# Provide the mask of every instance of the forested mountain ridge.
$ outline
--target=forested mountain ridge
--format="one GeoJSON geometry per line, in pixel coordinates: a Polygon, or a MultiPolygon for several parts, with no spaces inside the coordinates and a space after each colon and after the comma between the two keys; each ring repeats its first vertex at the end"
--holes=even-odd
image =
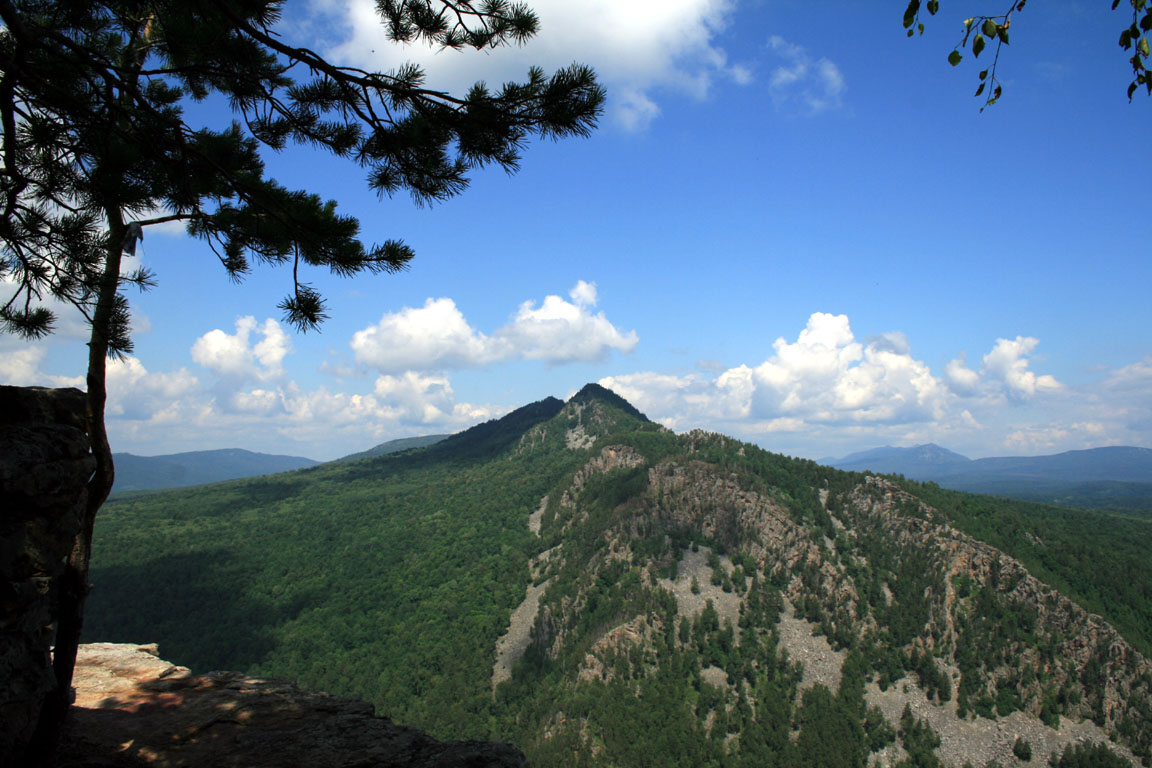
{"type": "Polygon", "coordinates": [[[445,434],[428,435],[390,440],[363,451],[351,454],[335,459],[342,462],[355,461],[416,449],[423,448],[441,441],[451,435],[445,434]]]}
{"type": "Polygon", "coordinates": [[[1082,739],[1095,743],[1113,738],[1147,762],[1152,718],[1152,669],[1140,651],[1152,637],[1139,590],[1152,585],[1152,547],[1146,522],[1099,516],[1088,521],[1097,530],[1106,521],[1113,537],[1069,549],[1082,518],[1043,528],[1047,508],[1021,504],[1001,514],[994,500],[830,469],[705,432],[675,436],[601,388],[589,386],[565,404],[551,398],[420,451],[299,473],[114,504],[100,526],[89,640],[159,640],[164,656],[195,668],[239,668],[374,702],[382,713],[445,738],[485,738],[516,742],[536,765],[883,765],[1018,761],[997,722],[1029,735],[1042,760],[1082,739]],[[1004,515],[999,544],[1021,560],[961,532],[995,524],[1004,515]],[[1125,583],[1082,568],[1107,556],[1125,583]],[[1063,595],[1028,573],[1033,566],[1063,581],[1063,595]],[[1122,622],[1124,636],[1071,598],[1122,622]],[[939,510],[917,497],[938,494],[939,510]],[[824,644],[824,663],[809,644],[824,644]]]}
{"type": "MultiPolygon", "coordinates": [[[[824,473],[814,466],[791,466],[791,475],[813,472],[808,487],[780,476],[773,485],[763,482],[782,469],[780,458],[717,435],[693,433],[683,437],[684,459],[650,463],[629,444],[607,446],[546,502],[540,535],[550,546],[536,576],[546,584],[524,656],[498,695],[533,725],[522,734],[529,752],[560,764],[567,750],[592,749],[600,733],[610,754],[628,750],[633,736],[618,723],[640,715],[619,701],[630,692],[644,702],[674,694],[685,663],[697,678],[686,695],[695,707],[666,706],[661,713],[681,742],[664,743],[671,754],[693,749],[690,764],[728,757],[746,765],[829,765],[796,752],[789,731],[763,720],[775,697],[795,698],[797,681],[772,632],[785,598],[836,647],[850,650],[844,662],[859,689],[849,708],[860,716],[830,715],[824,726],[837,732],[839,764],[858,765],[869,754],[867,733],[844,736],[865,721],[865,681],[882,690],[908,673],[941,706],[949,701],[960,718],[1007,716],[1018,709],[1052,725],[1085,717],[1147,755],[1152,708],[1152,665],[1108,624],[1029,575],[1019,561],[950,527],[943,516],[886,479],[824,473]],[[693,550],[710,549],[707,578],[722,587],[703,608],[688,595],[708,591],[679,567],[693,550]]],[[[807,693],[790,719],[803,739],[807,693]]]]}

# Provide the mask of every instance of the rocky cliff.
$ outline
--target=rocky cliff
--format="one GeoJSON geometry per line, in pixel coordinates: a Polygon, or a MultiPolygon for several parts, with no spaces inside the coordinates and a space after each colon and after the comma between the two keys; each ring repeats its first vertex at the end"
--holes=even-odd
{"type": "Polygon", "coordinates": [[[94,468],[85,425],[85,395],[77,389],[20,388],[5,386],[0,387],[0,765],[20,760],[33,737],[46,696],[54,689],[55,681],[51,668],[50,647],[56,615],[56,600],[65,563],[79,529],[87,498],[86,484],[94,468]]]}
{"type": "Polygon", "coordinates": [[[158,658],[156,646],[99,643],[80,646],[74,683],[77,699],[58,765],[62,768],[119,768],[212,766],[216,768],[285,768],[292,765],[319,768],[525,768],[527,762],[518,750],[506,744],[482,742],[443,742],[374,714],[372,706],[360,701],[302,690],[294,684],[246,676],[235,672],[196,674],[158,658]]]}

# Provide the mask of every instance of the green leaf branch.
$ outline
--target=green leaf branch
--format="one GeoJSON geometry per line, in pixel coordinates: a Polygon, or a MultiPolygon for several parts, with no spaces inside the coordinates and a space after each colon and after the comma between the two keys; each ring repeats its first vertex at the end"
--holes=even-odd
{"type": "MultiPolygon", "coordinates": [[[[978,58],[988,47],[990,43],[995,43],[991,65],[979,71],[979,83],[974,95],[985,99],[980,111],[1000,100],[1004,87],[997,77],[997,68],[1002,48],[1009,44],[1009,34],[1013,15],[1023,10],[1028,0],[1014,0],[1005,12],[997,15],[977,15],[964,19],[962,37],[947,56],[950,66],[958,66],[964,58],[963,50],[970,49],[974,58],[978,58]]],[[[1152,3],[1147,0],[1126,0],[1132,10],[1131,24],[1120,33],[1119,46],[1131,55],[1129,62],[1133,71],[1133,78],[1127,88],[1129,102],[1138,89],[1142,88],[1152,96],[1152,73],[1147,66],[1152,50],[1149,35],[1152,31],[1152,3]]],[[[921,14],[924,9],[933,17],[939,12],[939,0],[930,0],[924,3],[919,0],[909,0],[903,15],[903,24],[909,38],[926,30],[921,14]]],[[[1118,9],[1125,0],[1112,0],[1112,11],[1118,9]]]]}
{"type": "MultiPolygon", "coordinates": [[[[1119,46],[1126,51],[1132,51],[1133,54],[1129,60],[1133,70],[1133,79],[1128,86],[1127,93],[1130,102],[1137,89],[1143,87],[1148,94],[1152,95],[1152,77],[1147,64],[1150,54],[1149,34],[1152,30],[1152,5],[1146,0],[1129,0],[1132,10],[1132,21],[1130,26],[1120,33],[1119,46]]],[[[1111,9],[1115,10],[1121,5],[1121,0],[1114,0],[1111,9]]]]}

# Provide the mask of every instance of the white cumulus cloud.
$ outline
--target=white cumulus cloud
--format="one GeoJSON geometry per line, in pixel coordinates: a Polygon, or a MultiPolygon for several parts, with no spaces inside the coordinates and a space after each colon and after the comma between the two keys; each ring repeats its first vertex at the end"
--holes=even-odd
{"type": "Polygon", "coordinates": [[[262,416],[268,416],[284,412],[282,395],[277,390],[257,388],[252,390],[235,392],[231,399],[232,408],[237,412],[262,416]]]}
{"type": "Polygon", "coordinates": [[[1107,381],[1107,386],[1112,389],[1125,390],[1140,390],[1152,401],[1152,354],[1141,360],[1118,369],[1110,374],[1107,381]]]}
{"type": "Polygon", "coordinates": [[[760,425],[760,430],[797,430],[805,424],[842,424],[913,422],[934,419],[942,413],[947,393],[923,362],[913,359],[903,334],[885,334],[862,344],[854,339],[847,316],[815,312],[793,343],[779,337],[773,344],[774,354],[758,366],[743,365],[728,369],[711,379],[696,374],[680,377],[648,373],[611,377],[601,382],[628,397],[672,428],[718,421],[760,425]]]}
{"type": "Polygon", "coordinates": [[[282,376],[284,372],[282,364],[285,357],[292,349],[291,339],[278,322],[270,318],[259,324],[253,316],[246,316],[236,319],[236,333],[229,334],[219,329],[212,330],[197,339],[190,352],[195,362],[222,377],[245,380],[252,379],[266,380],[282,376]],[[251,339],[254,335],[262,338],[253,344],[251,339]]]}
{"type": "Polygon", "coordinates": [[[409,370],[400,376],[380,376],[375,382],[374,393],[391,418],[410,424],[436,424],[449,421],[456,407],[455,395],[449,380],[442,376],[423,376],[409,370]]]}
{"type": "Polygon", "coordinates": [[[793,344],[780,337],[774,343],[775,354],[759,366],[749,370],[752,415],[761,418],[795,416],[811,421],[831,423],[913,421],[931,419],[940,409],[943,391],[924,363],[913,358],[902,334],[887,334],[865,345],[855,340],[847,316],[816,312],[793,344]]]}
{"type": "MultiPolygon", "coordinates": [[[[190,358],[202,368],[202,379],[182,367],[167,371],[151,371],[135,356],[109,361],[107,421],[115,449],[149,454],[232,445],[279,453],[296,444],[301,455],[329,458],[396,437],[455,431],[503,414],[516,405],[479,403],[458,398],[444,371],[508,361],[538,360],[550,363],[598,360],[614,350],[629,352],[637,345],[636,332],[620,332],[596,306],[599,299],[596,283],[580,280],[565,296],[551,295],[521,304],[504,324],[488,335],[473,328],[450,298],[430,299],[422,306],[384,315],[380,322],[355,334],[350,342],[357,362],[380,373],[367,391],[331,391],[327,388],[303,389],[287,369],[293,349],[291,338],[275,320],[238,317],[231,332],[216,328],[199,336],[189,350],[190,358]]],[[[48,348],[0,338],[0,381],[23,385],[82,386],[82,379],[54,376],[42,370],[50,360],[48,348]]]]}
{"type": "MultiPolygon", "coordinates": [[[[1038,344],[1034,338],[999,339],[978,371],[969,368],[962,357],[949,361],[942,376],[936,376],[925,362],[916,358],[906,335],[895,330],[858,341],[846,315],[815,312],[793,341],[779,336],[772,345],[772,353],[760,364],[742,364],[713,374],[700,372],[679,376],[649,371],[603,378],[600,383],[617,391],[654,419],[675,430],[703,426],[751,438],[771,433],[819,434],[840,436],[873,435],[873,442],[910,440],[923,442],[986,431],[988,422],[1002,422],[1005,405],[1019,406],[1039,393],[1057,394],[1063,388],[1052,376],[1031,371],[1029,356],[1038,344]]],[[[1141,378],[1142,370],[1132,365],[1112,378],[1119,383],[1141,378]]],[[[1085,418],[1076,433],[1089,436],[1085,418]]]]}
{"type": "Polygon", "coordinates": [[[338,445],[344,453],[352,452],[358,444],[365,447],[371,443],[402,436],[455,431],[503,414],[506,409],[486,405],[458,401],[449,380],[441,376],[426,376],[410,371],[397,376],[384,375],[377,378],[370,393],[331,392],[323,388],[308,392],[301,391],[292,384],[281,391],[287,418],[274,421],[277,432],[296,440],[321,445],[338,445]]]}
{"type": "Polygon", "coordinates": [[[1053,376],[1045,374],[1038,375],[1030,369],[1031,362],[1030,357],[1040,342],[1032,337],[1018,336],[1014,339],[998,338],[990,352],[983,356],[979,370],[969,367],[965,355],[961,355],[946,364],[943,379],[948,389],[959,397],[980,399],[989,402],[1008,402],[1019,405],[1031,400],[1037,393],[1052,393],[1060,391],[1063,387],[1053,376]]]}
{"type": "Polygon", "coordinates": [[[429,298],[421,308],[406,307],[394,313],[386,313],[377,324],[355,333],[350,343],[357,362],[383,372],[399,372],[412,369],[443,368],[457,368],[483,365],[493,359],[493,341],[473,329],[451,298],[429,298]]]}
{"type": "Polygon", "coordinates": [[[488,336],[471,326],[453,300],[448,298],[428,299],[421,308],[406,307],[397,312],[385,314],[377,324],[355,333],[350,343],[356,362],[386,374],[394,374],[412,370],[439,370],[474,367],[510,360],[542,360],[555,363],[601,359],[613,349],[628,353],[639,343],[635,331],[622,333],[600,312],[593,312],[598,298],[595,284],[580,280],[571,291],[568,299],[549,294],[538,307],[534,301],[523,302],[509,322],[488,336]]]}
{"type": "Polygon", "coordinates": [[[242,447],[276,453],[292,452],[318,458],[331,458],[365,448],[381,441],[403,436],[455,431],[502,414],[508,409],[458,400],[447,378],[407,372],[398,376],[379,376],[369,392],[333,392],[323,388],[305,391],[293,381],[283,379],[250,388],[240,379],[222,379],[209,388],[183,368],[170,372],[150,372],[133,356],[110,363],[108,370],[108,423],[114,449],[148,454],[214,447],[242,447]]]}
{"type": "Polygon", "coordinates": [[[510,323],[494,333],[496,343],[503,348],[501,353],[516,358],[546,360],[552,362],[589,361],[603,358],[612,348],[626,353],[632,352],[639,340],[634,330],[623,334],[608,321],[603,312],[591,314],[597,300],[596,284],[579,281],[570,293],[571,302],[555,295],[548,295],[538,308],[533,301],[526,301],[520,307],[510,323]]]}
{"type": "Polygon", "coordinates": [[[199,390],[199,382],[196,377],[183,368],[170,372],[149,372],[137,357],[127,356],[121,359],[109,359],[106,370],[106,385],[108,396],[106,411],[109,419],[120,419],[138,421],[163,421],[177,418],[192,405],[192,400],[199,390]]]}
{"type": "Polygon", "coordinates": [[[968,367],[965,358],[961,356],[948,362],[945,367],[944,378],[949,388],[958,395],[967,397],[977,395],[980,390],[980,377],[978,372],[968,367]]]}
{"type": "Polygon", "coordinates": [[[1038,375],[1029,369],[1028,357],[1035,349],[1039,343],[1038,338],[1018,336],[1012,340],[1002,338],[998,339],[993,350],[984,356],[981,369],[987,378],[999,383],[1004,394],[1012,401],[1021,402],[1030,399],[1038,392],[1048,392],[1060,390],[1061,386],[1055,378],[1049,375],[1038,375]]]}
{"type": "Polygon", "coordinates": [[[44,359],[46,352],[43,346],[18,346],[14,344],[0,346],[0,382],[12,386],[28,386],[41,384],[42,379],[38,370],[44,359]]]}

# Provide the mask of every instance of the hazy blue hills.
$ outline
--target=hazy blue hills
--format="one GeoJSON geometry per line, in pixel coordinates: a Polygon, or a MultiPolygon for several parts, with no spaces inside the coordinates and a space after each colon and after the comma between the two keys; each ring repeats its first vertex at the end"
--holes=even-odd
{"type": "Polygon", "coordinates": [[[973,463],[971,459],[937,445],[931,443],[908,448],[886,446],[852,454],[840,459],[823,459],[821,463],[840,469],[852,471],[870,471],[883,474],[902,474],[909,478],[920,480],[934,480],[946,475],[963,472],[973,463]]]}
{"type": "Polygon", "coordinates": [[[1108,481],[1152,483],[1152,449],[1126,446],[1113,446],[1086,450],[1070,451],[1049,456],[989,458],[974,460],[967,474],[978,474],[999,477],[1030,477],[1040,479],[1061,479],[1067,481],[1108,481]]]}
{"type": "Polygon", "coordinates": [[[950,489],[1001,495],[1016,498],[1075,506],[1087,506],[1132,511],[1152,511],[1152,449],[1128,446],[1115,446],[1065,452],[1052,455],[1025,457],[994,457],[973,460],[935,444],[926,444],[907,448],[883,447],[857,453],[838,459],[826,459],[820,462],[839,469],[903,475],[911,479],[935,482],[950,489]]]}
{"type": "MultiPolygon", "coordinates": [[[[116,472],[115,493],[152,490],[198,485],[279,473],[316,466],[322,462],[303,457],[265,454],[241,449],[219,449],[153,456],[140,456],[129,453],[114,453],[116,472]]],[[[364,451],[350,454],[334,461],[347,462],[378,457],[431,446],[451,436],[446,433],[389,440],[364,451]]]]}
{"type": "Polygon", "coordinates": [[[955,476],[981,476],[989,478],[1028,478],[1042,480],[1081,481],[1106,481],[1152,483],[1152,449],[1127,446],[1116,446],[1066,452],[1052,455],[1024,457],[1002,457],[971,459],[934,443],[904,448],[887,446],[853,454],[840,459],[830,459],[823,462],[836,468],[852,471],[871,471],[881,473],[899,473],[913,479],[938,481],[943,478],[955,476]]]}
{"type": "Polygon", "coordinates": [[[154,456],[139,456],[129,453],[117,453],[113,455],[116,470],[115,493],[197,485],[289,471],[315,466],[321,462],[302,457],[264,454],[235,448],[191,452],[154,456]]]}

